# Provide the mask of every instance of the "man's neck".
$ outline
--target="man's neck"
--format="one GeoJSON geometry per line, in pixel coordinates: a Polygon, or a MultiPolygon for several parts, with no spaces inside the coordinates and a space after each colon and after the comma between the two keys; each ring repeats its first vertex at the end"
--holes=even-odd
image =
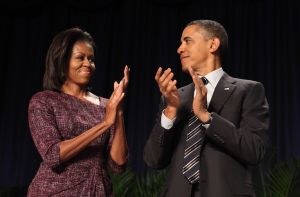
{"type": "Polygon", "coordinates": [[[221,66],[220,62],[208,62],[204,65],[200,65],[194,68],[193,67],[194,71],[195,74],[200,76],[204,76],[211,72],[220,68],[221,66]]]}

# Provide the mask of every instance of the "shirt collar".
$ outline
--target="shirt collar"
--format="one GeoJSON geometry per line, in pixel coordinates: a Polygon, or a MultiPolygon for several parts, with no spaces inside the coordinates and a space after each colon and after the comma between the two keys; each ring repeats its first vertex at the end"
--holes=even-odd
{"type": "Polygon", "coordinates": [[[211,84],[213,87],[214,89],[217,85],[217,84],[221,78],[224,73],[223,69],[222,68],[222,67],[219,68],[211,72],[204,76],[208,79],[210,85],[211,84]]]}

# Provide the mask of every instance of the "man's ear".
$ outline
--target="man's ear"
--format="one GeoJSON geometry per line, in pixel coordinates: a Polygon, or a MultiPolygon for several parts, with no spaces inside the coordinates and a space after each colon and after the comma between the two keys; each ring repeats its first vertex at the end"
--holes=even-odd
{"type": "Polygon", "coordinates": [[[219,38],[213,38],[211,42],[210,48],[210,52],[213,53],[217,51],[220,46],[220,42],[219,38]]]}

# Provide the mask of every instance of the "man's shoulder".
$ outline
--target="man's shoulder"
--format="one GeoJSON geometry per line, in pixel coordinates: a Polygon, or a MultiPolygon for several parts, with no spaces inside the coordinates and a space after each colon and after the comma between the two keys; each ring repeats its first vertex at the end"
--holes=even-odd
{"type": "Polygon", "coordinates": [[[225,73],[223,77],[222,78],[226,80],[230,80],[233,83],[237,85],[243,85],[241,86],[247,85],[251,85],[249,86],[256,85],[262,85],[262,83],[258,81],[248,79],[244,78],[241,78],[233,77],[225,73]]]}

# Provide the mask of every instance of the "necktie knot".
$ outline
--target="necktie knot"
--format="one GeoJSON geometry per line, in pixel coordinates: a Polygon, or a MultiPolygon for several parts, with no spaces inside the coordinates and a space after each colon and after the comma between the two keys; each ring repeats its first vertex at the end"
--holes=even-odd
{"type": "Polygon", "coordinates": [[[208,84],[209,82],[207,78],[205,77],[201,77],[202,82],[203,80],[204,85],[208,84]]]}

